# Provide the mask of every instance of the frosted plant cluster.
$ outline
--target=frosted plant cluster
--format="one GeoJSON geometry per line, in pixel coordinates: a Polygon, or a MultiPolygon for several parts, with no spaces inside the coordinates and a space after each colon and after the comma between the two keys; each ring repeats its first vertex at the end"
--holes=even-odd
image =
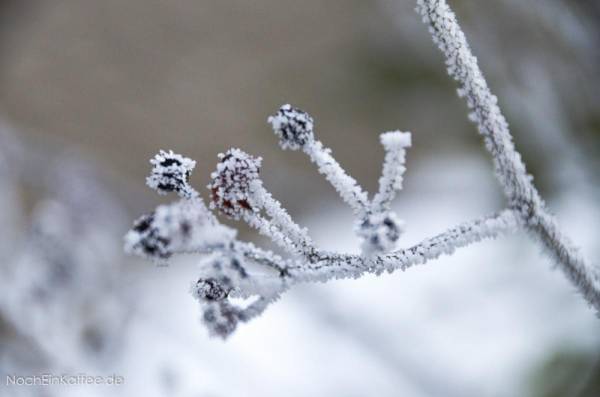
{"type": "Polygon", "coordinates": [[[225,337],[235,330],[238,323],[247,321],[259,314],[286,290],[297,282],[320,281],[341,278],[358,277],[365,274],[403,269],[453,251],[457,247],[512,229],[518,222],[512,211],[507,211],[464,224],[407,249],[395,250],[405,225],[390,208],[390,203],[402,186],[406,149],[412,144],[409,132],[391,131],[381,135],[385,156],[378,192],[371,198],[332,156],[332,151],[315,138],[313,120],[305,111],[284,104],[269,121],[282,149],[303,150],[356,215],[355,232],[362,242],[362,255],[353,255],[324,251],[315,245],[305,228],[300,227],[265,187],[260,177],[261,158],[254,157],[237,148],[218,155],[219,161],[209,183],[210,205],[206,205],[200,195],[187,181],[194,165],[192,160],[172,152],[161,151],[151,161],[152,169],[146,184],[161,194],[172,192],[180,197],[178,201],[157,207],[155,211],[139,218],[125,238],[127,251],[161,262],[177,254],[204,253],[198,277],[191,285],[192,295],[202,303],[202,319],[212,335],[225,337]],[[233,219],[243,221],[271,240],[285,252],[285,257],[236,239],[236,231],[220,223],[211,209],[233,219]],[[231,298],[250,298],[250,305],[235,304],[231,298]]]}
{"type": "Polygon", "coordinates": [[[447,71],[459,84],[458,95],[465,98],[470,111],[469,118],[476,124],[493,159],[496,173],[508,200],[508,207],[503,211],[463,223],[411,247],[397,248],[405,225],[389,206],[402,186],[406,151],[412,145],[410,132],[389,131],[379,136],[385,153],[378,191],[371,198],[334,158],[331,150],[315,137],[314,119],[305,112],[286,103],[268,120],[283,150],[302,150],[339,195],[353,210],[355,217],[354,229],[361,242],[361,255],[325,251],[315,245],[306,229],[297,224],[265,187],[260,177],[262,159],[234,148],[221,155],[209,185],[210,205],[206,205],[200,195],[189,183],[189,176],[196,162],[179,154],[162,151],[151,160],[152,169],[146,184],[161,194],[172,192],[179,196],[179,200],[171,204],[159,206],[153,213],[142,216],[124,238],[126,251],[162,262],[175,255],[194,253],[202,254],[198,277],[191,285],[191,293],[201,304],[203,321],[212,335],[225,338],[235,330],[238,324],[254,318],[291,286],[300,282],[324,282],[334,279],[359,277],[367,273],[379,274],[408,268],[454,252],[458,248],[523,227],[537,237],[589,303],[600,311],[600,283],[597,270],[583,260],[578,251],[562,233],[546,208],[513,144],[508,125],[487,85],[454,14],[444,0],[419,0],[416,7],[446,59],[447,71]],[[283,256],[237,239],[235,230],[220,223],[213,211],[235,220],[243,221],[283,249],[283,256]],[[245,298],[249,304],[241,304],[232,298],[245,298]]]}

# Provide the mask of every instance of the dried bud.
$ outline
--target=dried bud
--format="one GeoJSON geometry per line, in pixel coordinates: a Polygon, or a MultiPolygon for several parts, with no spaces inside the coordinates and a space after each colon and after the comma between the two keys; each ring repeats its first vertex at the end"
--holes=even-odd
{"type": "Polygon", "coordinates": [[[187,197],[193,189],[189,186],[188,182],[191,172],[195,166],[196,162],[172,151],[166,152],[161,150],[154,158],[150,160],[153,167],[150,176],[146,178],[147,185],[161,194],[166,194],[170,192],[174,192],[187,197]]]}
{"type": "Polygon", "coordinates": [[[391,251],[400,237],[404,230],[404,223],[396,217],[392,212],[384,214],[375,214],[370,216],[364,221],[360,225],[358,229],[358,235],[364,239],[362,246],[364,253],[368,255],[383,253],[391,251]]]}
{"type": "Polygon", "coordinates": [[[192,292],[198,299],[210,301],[219,301],[223,300],[227,298],[232,288],[230,280],[226,278],[222,280],[218,280],[214,278],[209,278],[207,279],[199,279],[193,288],[192,292]]]}
{"type": "Polygon", "coordinates": [[[235,230],[229,228],[216,222],[211,216],[207,209],[196,200],[188,200],[184,199],[170,204],[158,206],[153,213],[143,216],[134,223],[134,227],[125,235],[125,249],[129,252],[147,257],[165,259],[177,253],[208,249],[228,245],[235,236],[235,230]]]}
{"type": "Polygon", "coordinates": [[[230,149],[224,154],[219,155],[220,161],[217,166],[217,170],[211,174],[212,181],[210,185],[208,186],[212,193],[212,199],[211,208],[216,208],[228,216],[238,219],[244,211],[252,210],[250,195],[250,184],[259,179],[259,172],[262,159],[253,157],[246,153],[238,149],[230,149]]]}
{"type": "Polygon", "coordinates": [[[154,259],[165,259],[171,256],[171,252],[169,248],[170,240],[166,237],[160,235],[160,231],[155,224],[155,212],[142,216],[134,222],[133,228],[129,231],[125,237],[125,251],[154,259]]]}
{"type": "Polygon", "coordinates": [[[239,311],[233,306],[223,299],[222,301],[212,302],[206,304],[203,309],[202,320],[206,326],[211,336],[218,336],[224,339],[234,332],[237,326],[239,319],[239,311]]]}
{"type": "Polygon", "coordinates": [[[269,117],[268,121],[272,126],[275,133],[280,139],[280,145],[282,149],[298,150],[308,142],[314,140],[313,129],[313,119],[309,114],[286,103],[279,109],[275,115],[269,117]]]}

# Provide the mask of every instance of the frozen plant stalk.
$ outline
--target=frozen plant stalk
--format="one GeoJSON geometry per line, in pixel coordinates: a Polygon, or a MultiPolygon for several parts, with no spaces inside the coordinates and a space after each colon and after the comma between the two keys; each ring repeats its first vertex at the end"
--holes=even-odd
{"type": "Polygon", "coordinates": [[[332,151],[315,137],[313,118],[304,111],[286,104],[268,119],[282,149],[302,150],[355,214],[355,231],[361,242],[362,253],[358,255],[324,251],[315,245],[305,228],[299,226],[265,187],[260,177],[262,159],[233,148],[221,155],[209,185],[211,201],[208,209],[199,193],[187,181],[195,165],[194,161],[178,154],[161,151],[151,160],[152,170],[146,184],[161,194],[175,192],[180,199],[172,204],[159,206],[153,213],[142,216],[125,237],[125,247],[128,252],[163,261],[175,255],[194,253],[201,255],[199,274],[191,287],[192,295],[201,302],[203,321],[211,334],[224,338],[231,334],[240,322],[245,322],[259,315],[286,290],[298,282],[325,282],[332,279],[356,278],[368,273],[378,274],[402,270],[454,252],[458,248],[524,227],[537,236],[590,304],[600,311],[600,284],[597,271],[584,261],[579,253],[563,235],[537,192],[513,143],[505,120],[480,71],[454,15],[444,0],[419,0],[417,8],[445,56],[449,74],[459,82],[459,95],[465,97],[472,111],[469,116],[477,125],[493,158],[497,175],[508,199],[508,209],[463,223],[411,247],[398,249],[397,245],[405,225],[391,209],[391,202],[402,187],[406,150],[412,145],[410,132],[388,131],[379,137],[386,153],[378,190],[372,199],[333,157],[332,151]],[[243,221],[270,239],[286,253],[282,256],[237,239],[235,230],[221,224],[210,209],[230,218],[243,221]],[[230,298],[252,298],[251,304],[244,306],[233,302],[230,298]]]}
{"type": "Polygon", "coordinates": [[[469,118],[477,125],[479,132],[484,138],[485,146],[492,156],[497,177],[503,188],[511,209],[517,212],[524,225],[544,246],[547,253],[551,255],[567,277],[593,307],[600,313],[600,275],[598,269],[585,261],[577,248],[562,232],[558,226],[554,217],[550,214],[527,172],[520,155],[515,149],[507,122],[499,108],[497,97],[492,94],[454,14],[445,0],[417,0],[417,9],[428,26],[434,42],[445,56],[448,74],[459,83],[458,95],[466,99],[467,104],[471,111],[469,118]]]}

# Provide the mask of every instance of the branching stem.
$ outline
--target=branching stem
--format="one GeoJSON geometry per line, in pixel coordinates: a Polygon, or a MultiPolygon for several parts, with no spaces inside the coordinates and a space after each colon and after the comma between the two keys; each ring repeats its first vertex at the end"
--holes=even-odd
{"type": "Polygon", "coordinates": [[[568,278],[578,289],[589,303],[600,313],[600,277],[597,269],[585,261],[579,251],[561,231],[554,218],[548,211],[533,182],[533,178],[528,174],[520,155],[516,150],[509,129],[508,124],[499,107],[497,99],[491,92],[474,56],[463,32],[458,23],[455,15],[445,0],[417,0],[417,7],[429,29],[434,41],[445,56],[449,75],[459,83],[458,94],[465,98],[468,106],[472,111],[469,116],[477,126],[480,134],[484,137],[485,146],[492,156],[497,177],[501,184],[510,207],[518,213],[526,227],[542,242],[546,252],[552,256],[568,278]]]}

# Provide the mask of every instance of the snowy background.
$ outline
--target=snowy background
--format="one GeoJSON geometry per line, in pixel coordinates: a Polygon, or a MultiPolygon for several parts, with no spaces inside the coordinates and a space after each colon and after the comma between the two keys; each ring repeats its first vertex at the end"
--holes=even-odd
{"type": "MultiPolygon", "coordinates": [[[[600,394],[600,321],[540,250],[524,233],[474,245],[406,272],[294,288],[256,320],[241,326],[228,341],[209,339],[188,287],[197,274],[197,258],[179,258],[165,268],[122,254],[122,237],[138,215],[165,201],[143,186],[149,159],[158,149],[173,149],[199,161],[191,181],[198,188],[205,186],[219,154],[234,145],[264,158],[262,176],[265,184],[323,248],[357,253],[351,213],[302,154],[280,151],[265,119],[283,103],[292,102],[313,114],[319,138],[334,150],[335,157],[367,190],[374,191],[383,156],[377,134],[394,128],[413,132],[404,186],[394,208],[408,226],[400,245],[405,246],[466,220],[503,208],[504,202],[491,170],[491,163],[443,67],[442,60],[413,9],[412,0],[356,1],[145,1],[10,0],[0,2],[0,258],[0,394],[10,396],[400,396],[595,396],[600,394]],[[123,376],[126,382],[121,386],[6,387],[5,374],[33,375],[47,372],[123,376]]],[[[595,2],[547,0],[456,1],[451,1],[510,122],[517,145],[543,194],[565,230],[594,262],[599,263],[600,177],[600,8],[595,2]]],[[[244,239],[269,244],[239,224],[244,239]]]]}

